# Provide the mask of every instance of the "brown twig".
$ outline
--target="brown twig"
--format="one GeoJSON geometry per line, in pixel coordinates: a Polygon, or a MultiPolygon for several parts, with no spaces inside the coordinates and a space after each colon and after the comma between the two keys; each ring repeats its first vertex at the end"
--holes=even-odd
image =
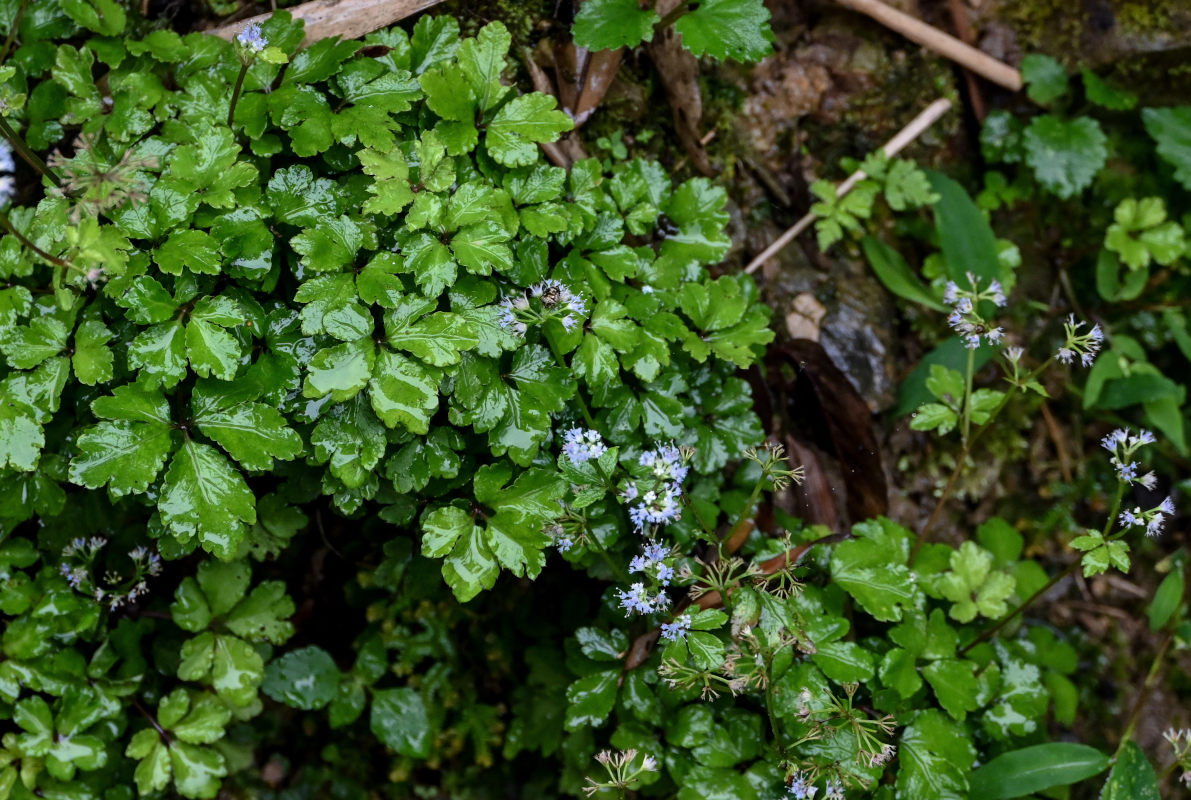
{"type": "Polygon", "coordinates": [[[955,62],[1012,91],[1019,91],[1023,86],[1020,72],[1008,65],[910,15],[893,8],[878,0],[836,0],[842,5],[864,14],[926,48],[955,62]]]}
{"type": "Polygon", "coordinates": [[[1043,402],[1040,407],[1043,419],[1056,450],[1062,476],[1065,483],[1071,483],[1072,475],[1070,459],[1064,443],[1064,438],[1054,417],[1047,404],[1043,402]]]}
{"type": "MultiPolygon", "coordinates": [[[[975,37],[964,4],[964,0],[948,0],[949,9],[957,36],[963,43],[970,46],[974,45],[975,37]]],[[[973,114],[977,122],[982,123],[985,117],[985,105],[980,86],[975,74],[970,69],[962,68],[970,104],[973,114]]]]}
{"type": "MultiPolygon", "coordinates": [[[[345,39],[358,38],[438,4],[442,0],[312,0],[288,9],[295,19],[305,20],[305,35],[304,44],[335,36],[345,39]]],[[[266,21],[272,14],[263,14],[212,29],[209,33],[229,40],[247,25],[266,21]]]]}
{"type": "MultiPolygon", "coordinates": [[[[883,152],[891,158],[919,136],[952,107],[949,99],[942,98],[933,102],[884,145],[883,152]]],[[[811,225],[817,216],[813,212],[809,212],[749,262],[744,271],[749,274],[753,273],[766,261],[780,251],[811,225]]],[[[857,170],[838,186],[836,190],[837,197],[842,197],[852,190],[866,175],[862,170],[857,170]]]]}

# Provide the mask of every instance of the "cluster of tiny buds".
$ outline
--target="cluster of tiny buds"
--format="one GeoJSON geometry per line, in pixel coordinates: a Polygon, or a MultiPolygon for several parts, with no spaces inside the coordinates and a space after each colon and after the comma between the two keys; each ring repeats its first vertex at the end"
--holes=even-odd
{"type": "Polygon", "coordinates": [[[1156,484],[1156,476],[1152,471],[1140,476],[1137,462],[1133,460],[1133,456],[1140,447],[1156,442],[1155,436],[1144,428],[1136,434],[1130,434],[1126,429],[1118,428],[1101,440],[1101,445],[1113,455],[1109,462],[1115,467],[1119,480],[1128,483],[1134,483],[1142,486],[1148,490],[1152,490],[1156,484]]]}
{"type": "Polygon", "coordinates": [[[253,22],[245,26],[235,37],[237,43],[246,51],[255,54],[262,52],[268,45],[268,39],[264,36],[261,24],[253,22]]]}
{"type": "Polygon", "coordinates": [[[884,765],[890,761],[896,753],[896,747],[890,744],[885,744],[879,752],[867,754],[867,758],[870,768],[884,765]]]}
{"type": "Polygon", "coordinates": [[[608,772],[609,780],[600,782],[588,777],[586,780],[588,785],[582,789],[589,797],[602,789],[620,789],[620,797],[624,796],[623,790],[632,786],[637,778],[645,773],[658,771],[659,767],[656,758],[647,754],[643,755],[639,766],[634,765],[639,751],[635,749],[631,748],[623,751],[601,751],[595,758],[608,772]]]}
{"type": "Polygon", "coordinates": [[[1167,518],[1173,516],[1175,512],[1175,507],[1171,497],[1167,497],[1160,505],[1147,511],[1143,511],[1140,507],[1135,507],[1131,510],[1123,510],[1119,517],[1120,524],[1125,527],[1142,526],[1146,527],[1146,535],[1153,537],[1161,534],[1167,518]]]}
{"type": "Polygon", "coordinates": [[[950,281],[946,284],[943,299],[945,303],[952,306],[952,311],[948,318],[948,323],[964,340],[966,348],[973,349],[979,347],[983,335],[990,344],[998,344],[1003,341],[1005,331],[1000,327],[994,327],[979,314],[979,304],[983,301],[990,301],[997,307],[1005,306],[1006,298],[999,280],[992,280],[986,289],[979,290],[976,276],[969,272],[967,277],[972,289],[961,289],[957,283],[950,281]]]}
{"type": "Polygon", "coordinates": [[[562,452],[573,462],[577,464],[599,458],[607,451],[607,447],[598,431],[576,427],[565,432],[562,452]]]}
{"type": "Polygon", "coordinates": [[[587,316],[587,308],[582,296],[573,292],[558,280],[548,279],[529,287],[529,295],[521,294],[502,298],[500,324],[515,335],[524,336],[530,324],[541,323],[556,317],[567,331],[573,330],[587,316]],[[534,309],[530,297],[540,300],[541,313],[534,309]]]}
{"type": "Polygon", "coordinates": [[[147,577],[155,577],[162,572],[162,558],[141,545],[127,553],[134,566],[132,576],[127,578],[113,571],[106,571],[103,576],[103,586],[98,580],[94,580],[92,563],[98,551],[107,545],[107,540],[101,537],[75,538],[63,550],[59,570],[73,589],[91,595],[97,603],[106,603],[110,611],[133,602],[148,592],[147,577]]]}
{"type": "Polygon", "coordinates": [[[1174,750],[1175,762],[1183,767],[1184,771],[1179,778],[1187,788],[1191,788],[1191,729],[1176,729],[1172,727],[1166,730],[1163,735],[1174,750]]]}
{"type": "Polygon", "coordinates": [[[1058,349],[1056,356],[1063,364],[1071,364],[1078,357],[1083,367],[1090,367],[1094,361],[1103,344],[1103,333],[1098,323],[1093,325],[1089,331],[1085,333],[1078,332],[1086,323],[1076,320],[1075,316],[1071,313],[1064,324],[1066,340],[1063,346],[1058,349]]]}
{"type": "Polygon", "coordinates": [[[554,545],[560,553],[565,553],[571,550],[575,543],[575,540],[571,533],[559,523],[555,522],[545,528],[545,532],[551,539],[554,545]]]}

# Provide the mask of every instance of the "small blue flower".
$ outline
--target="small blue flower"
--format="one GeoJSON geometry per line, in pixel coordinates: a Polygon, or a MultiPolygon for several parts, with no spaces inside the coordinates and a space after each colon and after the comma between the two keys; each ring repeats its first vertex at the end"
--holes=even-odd
{"type": "Polygon", "coordinates": [[[264,35],[260,24],[254,22],[249,24],[236,35],[236,41],[247,50],[253,53],[260,53],[269,45],[268,41],[264,35]]]}
{"type": "Polygon", "coordinates": [[[573,428],[564,434],[563,454],[575,463],[583,463],[589,460],[597,459],[606,452],[607,448],[598,432],[593,430],[577,428],[573,428]]]}
{"type": "Polygon", "coordinates": [[[683,614],[671,622],[661,624],[661,636],[667,640],[674,641],[684,639],[691,626],[691,618],[689,614],[683,614]]]}

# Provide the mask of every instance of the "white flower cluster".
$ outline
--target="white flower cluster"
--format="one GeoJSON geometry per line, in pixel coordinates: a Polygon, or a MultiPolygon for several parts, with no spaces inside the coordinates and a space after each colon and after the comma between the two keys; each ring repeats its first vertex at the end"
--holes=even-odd
{"type": "Polygon", "coordinates": [[[260,24],[254,22],[249,24],[237,34],[235,38],[238,44],[243,47],[246,51],[256,54],[262,52],[269,44],[267,38],[263,35],[263,31],[260,24]]]}
{"type": "Polygon", "coordinates": [[[1123,527],[1144,526],[1146,530],[1146,535],[1153,537],[1161,534],[1167,518],[1174,516],[1175,510],[1172,498],[1167,497],[1160,505],[1147,511],[1143,511],[1140,507],[1135,507],[1131,510],[1124,510],[1119,517],[1119,522],[1123,527]]]}
{"type": "Polygon", "coordinates": [[[530,324],[540,324],[551,318],[557,318],[567,331],[573,330],[587,316],[587,308],[582,296],[573,292],[558,280],[548,279],[530,287],[528,295],[522,294],[502,298],[500,324],[519,337],[525,335],[530,324]],[[540,311],[534,308],[531,297],[540,301],[540,311]]]}
{"type": "Polygon", "coordinates": [[[796,800],[813,800],[814,797],[818,790],[814,785],[810,777],[804,775],[800,772],[796,772],[793,777],[788,787],[788,795],[796,800]]]}
{"type": "Polygon", "coordinates": [[[964,340],[966,348],[973,349],[979,347],[983,335],[991,345],[1003,342],[1004,332],[1001,327],[994,327],[979,314],[979,304],[983,301],[991,301],[996,307],[1003,307],[1007,301],[1000,282],[993,279],[985,290],[979,290],[976,276],[968,272],[968,280],[972,288],[968,290],[961,289],[955,281],[949,281],[946,285],[943,297],[944,302],[954,308],[948,318],[948,323],[964,340]]]}
{"type": "Polygon", "coordinates": [[[661,525],[677,520],[681,514],[682,483],[690,470],[687,464],[688,457],[675,445],[663,445],[653,450],[645,451],[639,458],[639,465],[648,469],[646,477],[627,486],[622,496],[628,503],[635,503],[628,513],[638,530],[643,530],[646,524],[661,525]]]}
{"type": "Polygon", "coordinates": [[[1101,446],[1113,454],[1110,462],[1116,470],[1121,481],[1140,485],[1149,490],[1153,489],[1156,484],[1156,476],[1152,471],[1139,476],[1139,464],[1132,459],[1139,447],[1156,442],[1154,435],[1143,428],[1136,434],[1130,434],[1126,429],[1118,428],[1101,440],[1101,446]]]}
{"type": "Polygon", "coordinates": [[[607,451],[607,447],[598,431],[579,428],[573,428],[564,434],[563,454],[576,464],[599,458],[607,451]]]}
{"type": "Polygon", "coordinates": [[[1063,364],[1071,364],[1078,357],[1083,367],[1091,367],[1103,343],[1103,332],[1098,324],[1093,325],[1087,333],[1079,333],[1079,330],[1087,323],[1076,320],[1073,314],[1068,316],[1064,325],[1066,339],[1064,345],[1058,349],[1056,356],[1063,364]]]}

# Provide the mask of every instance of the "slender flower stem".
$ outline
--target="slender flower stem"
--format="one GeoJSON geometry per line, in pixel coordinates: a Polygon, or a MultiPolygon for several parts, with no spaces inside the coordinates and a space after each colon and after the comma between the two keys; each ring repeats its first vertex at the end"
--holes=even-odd
{"type": "Polygon", "coordinates": [[[1014,383],[991,412],[989,418],[969,437],[964,436],[965,442],[957,459],[956,464],[930,516],[919,532],[911,554],[911,561],[926,541],[929,533],[937,522],[939,517],[957,482],[976,443],[985,431],[989,429],[1010,401],[1022,387],[1034,381],[1049,365],[1053,359],[1053,355],[1040,365],[1019,382],[1014,383]]]}
{"type": "Polygon", "coordinates": [[[229,128],[233,128],[235,110],[243,87],[244,82],[249,66],[249,62],[243,62],[233,90],[233,94],[230,102],[227,123],[229,128]]]}
{"type": "MultiPolygon", "coordinates": [[[[585,422],[589,428],[595,429],[596,427],[594,419],[587,405],[577,387],[576,389],[575,397],[585,422]]],[[[563,355],[554,341],[547,335],[543,331],[543,337],[547,342],[555,358],[558,365],[566,369],[570,369],[563,355]]]]}
{"type": "Polygon", "coordinates": [[[15,40],[24,14],[30,0],[22,0],[21,4],[18,9],[11,24],[10,29],[3,46],[0,50],[0,65],[5,62],[15,40]]]}
{"type": "Polygon", "coordinates": [[[969,437],[971,418],[971,406],[972,388],[974,376],[974,364],[975,350],[968,346],[967,354],[963,404],[962,411],[962,432],[961,437],[966,447],[969,437]]]}
{"type": "MultiPolygon", "coordinates": [[[[1063,579],[1075,571],[1082,562],[1082,558],[1077,558],[1061,571],[1055,575],[1041,588],[990,627],[982,631],[972,642],[960,649],[959,656],[964,655],[976,645],[989,639],[1063,579]]],[[[1112,508],[1102,532],[1102,538],[1107,540],[1123,499],[1125,484],[1119,482],[1112,508]]]]}
{"type": "Polygon", "coordinates": [[[1167,635],[1160,646],[1142,687],[1136,699],[1125,730],[1114,754],[1114,759],[1119,756],[1121,751],[1130,739],[1138,723],[1145,704],[1152,690],[1167,651],[1174,638],[1174,632],[1170,631],[1167,635]]]}
{"type": "Polygon", "coordinates": [[[62,180],[45,162],[41,157],[31,150],[11,126],[6,118],[0,116],[0,131],[8,140],[21,158],[39,173],[48,178],[58,187],[62,187],[62,180]]]}

